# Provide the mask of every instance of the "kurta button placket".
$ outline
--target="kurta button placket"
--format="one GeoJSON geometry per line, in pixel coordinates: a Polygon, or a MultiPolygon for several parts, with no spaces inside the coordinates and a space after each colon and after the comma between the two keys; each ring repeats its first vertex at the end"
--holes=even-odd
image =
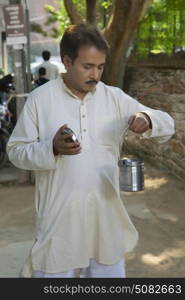
{"type": "Polygon", "coordinates": [[[89,142],[87,120],[87,104],[86,102],[82,102],[80,106],[80,114],[81,130],[81,134],[82,142],[81,140],[82,148],[83,149],[88,149],[89,147],[89,142]]]}

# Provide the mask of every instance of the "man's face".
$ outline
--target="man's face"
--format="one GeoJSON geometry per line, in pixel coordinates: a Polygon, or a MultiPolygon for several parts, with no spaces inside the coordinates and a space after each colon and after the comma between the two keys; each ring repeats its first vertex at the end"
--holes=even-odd
{"type": "Polygon", "coordinates": [[[96,47],[92,46],[84,46],[79,49],[78,57],[72,62],[70,58],[67,56],[64,57],[64,64],[67,71],[66,77],[66,82],[69,87],[73,90],[73,92],[79,95],[85,96],[85,94],[93,90],[100,79],[104,68],[106,57],[106,53],[97,49],[96,47]]]}

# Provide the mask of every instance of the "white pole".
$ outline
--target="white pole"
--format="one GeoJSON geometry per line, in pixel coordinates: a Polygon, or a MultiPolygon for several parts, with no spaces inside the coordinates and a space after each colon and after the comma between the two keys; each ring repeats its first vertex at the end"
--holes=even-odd
{"type": "Polygon", "coordinates": [[[27,0],[25,0],[25,18],[26,28],[27,44],[27,55],[26,59],[27,65],[27,84],[28,92],[30,92],[32,88],[31,81],[31,69],[30,65],[31,61],[30,44],[30,25],[29,14],[29,10],[27,0]]]}

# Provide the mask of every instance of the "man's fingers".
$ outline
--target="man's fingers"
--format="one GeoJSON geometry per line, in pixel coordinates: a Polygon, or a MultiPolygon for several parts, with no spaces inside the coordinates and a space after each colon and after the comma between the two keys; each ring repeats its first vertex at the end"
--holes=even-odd
{"type": "Polygon", "coordinates": [[[67,154],[69,155],[73,155],[78,154],[81,152],[81,148],[76,149],[78,148],[71,148],[73,149],[69,149],[67,154]]]}
{"type": "Polygon", "coordinates": [[[66,139],[72,137],[72,134],[63,134],[63,130],[69,126],[66,124],[65,124],[59,128],[53,140],[53,150],[55,155],[72,155],[79,154],[81,151],[81,147],[79,142],[66,142],[66,139]]]}
{"type": "Polygon", "coordinates": [[[139,116],[135,116],[135,118],[131,117],[129,120],[130,123],[129,128],[132,131],[136,133],[142,133],[149,129],[149,124],[146,119],[139,116]]]}
{"type": "Polygon", "coordinates": [[[67,149],[71,149],[80,147],[80,144],[79,143],[75,143],[65,142],[63,143],[62,141],[61,146],[62,148],[67,149]]]}
{"type": "Polygon", "coordinates": [[[64,141],[68,138],[72,137],[72,134],[62,134],[60,132],[58,138],[62,141],[64,141]]]}
{"type": "Polygon", "coordinates": [[[129,127],[130,128],[136,117],[136,115],[135,117],[134,115],[130,117],[128,121],[129,127]]]}
{"type": "Polygon", "coordinates": [[[58,149],[58,153],[62,155],[72,155],[79,154],[81,151],[81,147],[77,147],[75,148],[60,148],[58,149]]]}
{"type": "Polygon", "coordinates": [[[63,125],[59,128],[57,132],[58,134],[62,134],[63,130],[69,126],[66,124],[63,125]]]}
{"type": "Polygon", "coordinates": [[[138,133],[142,133],[147,130],[147,128],[146,124],[138,124],[133,128],[134,132],[138,133]]]}
{"type": "Polygon", "coordinates": [[[59,138],[58,138],[56,142],[57,146],[58,147],[67,149],[80,147],[80,143],[78,142],[66,142],[65,139],[59,138]]]}

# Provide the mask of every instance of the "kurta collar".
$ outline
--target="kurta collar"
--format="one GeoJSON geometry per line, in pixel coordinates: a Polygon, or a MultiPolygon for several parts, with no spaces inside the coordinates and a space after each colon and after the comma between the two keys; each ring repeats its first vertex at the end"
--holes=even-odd
{"type": "MultiPolygon", "coordinates": [[[[64,82],[62,74],[61,74],[60,78],[64,91],[74,98],[79,99],[79,97],[74,94],[67,86],[64,82]]],[[[84,98],[84,100],[87,99],[89,99],[89,95],[91,99],[92,97],[95,93],[96,91],[96,86],[92,92],[88,92],[84,98]]]]}

